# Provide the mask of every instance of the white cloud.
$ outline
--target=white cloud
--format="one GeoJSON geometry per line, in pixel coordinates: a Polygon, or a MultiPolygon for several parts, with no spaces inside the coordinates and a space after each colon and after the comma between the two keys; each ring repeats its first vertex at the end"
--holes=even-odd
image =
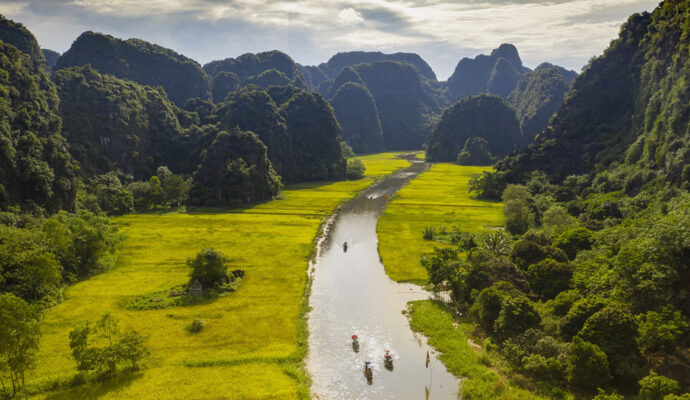
{"type": "Polygon", "coordinates": [[[6,2],[2,1],[4,2],[0,2],[0,14],[9,15],[17,14],[22,12],[29,4],[25,2],[16,2],[12,1],[6,2]]]}
{"type": "MultiPolygon", "coordinates": [[[[240,30],[244,41],[289,51],[296,60],[324,61],[337,51],[358,50],[413,51],[427,57],[441,79],[447,77],[460,58],[487,52],[504,42],[515,43],[526,65],[535,66],[543,61],[563,63],[572,68],[578,68],[592,56],[599,54],[617,34],[620,25],[631,13],[654,9],[658,0],[460,0],[450,1],[428,0],[297,0],[53,0],[52,4],[62,4],[62,20],[74,19],[74,24],[87,22],[93,29],[115,34],[130,20],[150,20],[151,30],[158,29],[154,34],[141,38],[151,40],[164,36],[166,45],[181,43],[172,47],[179,52],[200,55],[199,47],[210,48],[209,44],[185,48],[193,34],[199,43],[227,33],[233,41],[240,30]]],[[[0,12],[12,8],[7,14],[28,18],[22,20],[41,30],[46,23],[56,21],[51,11],[32,19],[34,13],[46,4],[41,0],[8,1],[0,0],[0,12]]],[[[134,32],[127,31],[122,36],[130,37],[146,30],[145,26],[134,32]]],[[[207,59],[217,55],[209,54],[199,58],[207,59]]],[[[39,41],[44,32],[38,31],[39,41]]],[[[65,32],[72,31],[66,25],[65,32]]]]}
{"type": "Polygon", "coordinates": [[[352,26],[360,24],[364,22],[364,19],[361,14],[354,9],[350,7],[351,8],[346,8],[340,11],[337,17],[337,24],[344,26],[352,26]]]}

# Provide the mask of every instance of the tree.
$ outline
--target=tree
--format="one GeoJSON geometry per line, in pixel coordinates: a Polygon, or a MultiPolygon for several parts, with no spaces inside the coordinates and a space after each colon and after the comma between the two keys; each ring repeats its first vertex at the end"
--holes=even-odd
{"type": "Polygon", "coordinates": [[[611,377],[608,362],[606,355],[598,346],[583,340],[576,336],[570,346],[566,360],[566,366],[568,381],[574,386],[592,391],[597,388],[603,386],[610,381],[611,377]]]}
{"type": "Polygon", "coordinates": [[[505,188],[505,184],[498,174],[486,171],[483,171],[481,175],[477,175],[470,178],[468,186],[468,191],[478,199],[491,200],[499,200],[505,188]]]}
{"type": "Polygon", "coordinates": [[[165,204],[165,195],[160,178],[157,175],[151,176],[148,182],[150,187],[150,194],[152,203],[154,207],[157,207],[165,204]]]}
{"type": "Polygon", "coordinates": [[[618,377],[626,377],[634,372],[638,359],[637,339],[638,329],[636,322],[630,311],[621,306],[610,305],[598,311],[588,318],[578,336],[585,340],[595,344],[606,353],[612,373],[618,377]]]}
{"type": "Polygon", "coordinates": [[[531,265],[528,269],[527,274],[527,278],[533,291],[539,295],[543,299],[552,299],[561,292],[567,290],[573,271],[572,267],[565,263],[561,263],[551,259],[545,259],[536,264],[531,265]]]}
{"type": "Polygon", "coordinates": [[[281,184],[280,179],[268,158],[266,147],[254,133],[242,131],[236,128],[229,132],[222,131],[218,133],[212,144],[206,151],[201,162],[194,173],[192,186],[190,192],[190,200],[191,204],[224,206],[237,203],[244,204],[270,199],[277,194],[281,184]]]}
{"type": "Polygon", "coordinates": [[[488,148],[488,143],[485,138],[477,137],[471,137],[467,139],[461,152],[457,154],[456,162],[461,165],[476,165],[474,166],[490,165],[494,160],[488,148]]]}
{"type": "Polygon", "coordinates": [[[227,269],[227,260],[223,254],[213,249],[209,248],[201,251],[193,258],[187,259],[187,266],[191,268],[190,277],[190,283],[197,280],[205,287],[214,287],[227,281],[228,280],[227,269]]]}
{"type": "Polygon", "coordinates": [[[364,176],[365,168],[364,163],[359,159],[351,159],[353,160],[348,160],[346,170],[346,176],[350,179],[360,179],[364,176]]]}
{"type": "Polygon", "coordinates": [[[166,203],[171,204],[175,206],[179,206],[187,201],[189,195],[189,191],[191,187],[191,179],[185,179],[180,175],[172,174],[163,180],[162,186],[166,203]]]}
{"type": "Polygon", "coordinates": [[[639,332],[638,343],[643,351],[648,352],[663,351],[671,353],[681,344],[684,337],[690,331],[690,327],[686,318],[680,310],[675,310],[672,305],[668,305],[659,312],[650,311],[645,314],[638,315],[639,332]]]}
{"type": "Polygon", "coordinates": [[[450,282],[454,280],[458,272],[458,261],[459,261],[457,252],[451,248],[434,248],[434,253],[430,258],[422,257],[421,265],[427,270],[429,283],[439,287],[445,282],[450,282]]]}
{"type": "Polygon", "coordinates": [[[561,321],[559,328],[561,336],[565,339],[569,339],[576,335],[582,328],[589,317],[606,306],[607,304],[604,300],[596,296],[588,296],[577,301],[573,305],[561,321]]]}
{"type": "Polygon", "coordinates": [[[659,375],[654,372],[650,372],[650,374],[639,381],[640,390],[638,398],[640,400],[664,400],[667,395],[676,395],[680,390],[680,386],[678,382],[674,380],[661,375],[659,375]]]}
{"type": "Polygon", "coordinates": [[[25,228],[20,228],[0,225],[0,291],[12,293],[28,301],[41,299],[55,292],[61,280],[61,267],[56,259],[55,254],[50,251],[46,235],[40,230],[25,228]]]}
{"type": "Polygon", "coordinates": [[[534,225],[534,216],[530,210],[527,203],[519,200],[510,200],[505,203],[503,209],[505,217],[505,224],[506,230],[512,234],[520,235],[526,232],[530,227],[534,225]]]}
{"type": "Polygon", "coordinates": [[[579,251],[591,249],[592,243],[592,232],[588,229],[580,227],[576,227],[565,231],[554,240],[554,245],[564,251],[570,260],[573,260],[579,251]]]}
{"type": "Polygon", "coordinates": [[[0,341],[0,381],[4,393],[9,394],[8,380],[12,390],[11,395],[17,395],[25,384],[25,374],[33,368],[40,338],[39,315],[37,311],[23,300],[9,293],[0,294],[0,341]]]}
{"type": "Polygon", "coordinates": [[[94,332],[89,323],[75,328],[69,333],[69,344],[73,357],[77,363],[77,370],[86,373],[92,370],[101,378],[115,374],[121,362],[125,361],[129,362],[131,370],[139,369],[141,360],[149,355],[150,351],[145,344],[148,338],[130,330],[124,332],[120,332],[118,319],[114,317],[110,311],[106,311],[97,321],[95,332],[100,332],[107,340],[107,345],[101,346],[96,346],[89,342],[89,335],[94,332]]]}
{"type": "Polygon", "coordinates": [[[138,211],[144,211],[152,207],[154,203],[153,197],[151,189],[151,185],[147,182],[140,181],[136,181],[129,184],[128,187],[129,190],[132,194],[133,198],[133,202],[134,208],[138,211]]]}
{"type": "Polygon", "coordinates": [[[547,229],[555,236],[577,225],[578,223],[577,219],[570,215],[565,207],[558,204],[553,204],[544,213],[542,217],[542,225],[547,229]]]}
{"type": "Polygon", "coordinates": [[[492,286],[482,290],[477,297],[471,309],[471,312],[484,328],[490,332],[494,332],[494,322],[498,319],[506,292],[504,292],[496,286],[492,286]]]}
{"type": "Polygon", "coordinates": [[[532,328],[538,325],[541,319],[532,302],[524,295],[504,297],[499,315],[495,322],[494,327],[495,331],[500,335],[507,337],[522,333],[529,328],[532,328]]]}
{"type": "Polygon", "coordinates": [[[97,197],[99,208],[103,211],[110,215],[122,215],[131,211],[134,205],[134,200],[131,192],[123,185],[115,172],[110,171],[105,174],[96,176],[92,181],[93,190],[97,197]]]}

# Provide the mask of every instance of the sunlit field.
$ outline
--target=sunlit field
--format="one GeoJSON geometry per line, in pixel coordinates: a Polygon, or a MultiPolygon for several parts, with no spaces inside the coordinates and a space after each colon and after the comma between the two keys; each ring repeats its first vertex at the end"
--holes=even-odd
{"type": "Polygon", "coordinates": [[[248,208],[219,211],[165,212],[129,215],[114,220],[126,238],[119,248],[116,268],[65,289],[64,301],[49,311],[42,325],[43,333],[37,367],[27,382],[30,391],[42,398],[59,399],[94,398],[135,398],[139,399],[204,398],[258,399],[307,398],[309,384],[302,365],[307,343],[304,294],[307,289],[307,269],[315,238],[322,222],[340,203],[347,200],[379,178],[410,164],[389,153],[361,157],[367,168],[365,178],[355,181],[296,185],[283,191],[280,199],[248,208]],[[111,310],[123,329],[134,329],[150,337],[148,344],[152,352],[144,370],[102,382],[79,385],[70,384],[76,374],[68,343],[69,332],[76,326],[95,319],[106,310],[111,310]],[[187,282],[189,271],[184,261],[205,247],[212,247],[224,253],[230,260],[230,268],[246,270],[239,290],[211,302],[192,306],[143,311],[126,309],[128,302],[138,296],[170,288],[187,282]],[[197,334],[188,333],[184,327],[196,318],[203,318],[208,326],[197,334]]]}
{"type": "Polygon", "coordinates": [[[468,192],[468,182],[471,177],[480,173],[490,167],[474,167],[440,163],[433,165],[401,190],[389,203],[378,223],[379,252],[387,273],[391,279],[398,281],[409,281],[423,284],[426,280],[426,272],[419,264],[421,255],[432,251],[435,246],[439,246],[439,242],[424,240],[422,234],[425,227],[432,227],[438,230],[443,227],[449,230],[458,226],[462,231],[474,233],[503,224],[502,204],[472,199],[468,192]]]}

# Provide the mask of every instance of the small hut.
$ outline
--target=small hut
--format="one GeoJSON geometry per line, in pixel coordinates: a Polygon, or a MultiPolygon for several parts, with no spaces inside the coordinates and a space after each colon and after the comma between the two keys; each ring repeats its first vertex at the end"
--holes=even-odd
{"type": "Polygon", "coordinates": [[[189,287],[189,294],[192,296],[201,296],[202,294],[202,289],[203,289],[202,285],[198,280],[194,280],[190,286],[189,287]]]}

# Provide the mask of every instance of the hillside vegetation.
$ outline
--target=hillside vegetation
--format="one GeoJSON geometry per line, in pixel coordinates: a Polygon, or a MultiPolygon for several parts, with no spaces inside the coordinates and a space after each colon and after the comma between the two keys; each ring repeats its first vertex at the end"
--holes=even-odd
{"type": "MultiPolygon", "coordinates": [[[[436,250],[420,262],[428,272],[428,284],[451,293],[449,310],[470,318],[476,340],[483,340],[483,362],[535,394],[552,398],[637,399],[686,399],[690,388],[688,344],[690,340],[688,289],[690,280],[690,198],[688,194],[690,123],[688,117],[687,84],[690,8],[687,1],[667,0],[651,12],[631,16],[603,55],[592,60],[573,86],[549,127],[526,149],[512,153],[497,164],[495,172],[485,172],[471,180],[470,189],[477,198],[503,200],[504,230],[487,236],[466,235],[451,249],[441,239],[436,250]]],[[[449,347],[445,335],[419,315],[420,329],[439,335],[437,343],[448,351],[452,362],[463,352],[449,347]]],[[[447,312],[438,312],[437,320],[448,319],[447,312]]],[[[496,398],[515,398],[507,393],[496,398]]]]}
{"type": "Polygon", "coordinates": [[[172,101],[178,105],[183,105],[188,98],[196,98],[209,99],[211,96],[209,79],[198,63],[169,49],[137,39],[121,40],[108,35],[88,31],[82,34],[75,40],[70,49],[60,56],[54,67],[56,71],[65,68],[89,64],[95,69],[104,74],[111,74],[119,78],[134,81],[143,85],[162,86],[172,101]]]}

